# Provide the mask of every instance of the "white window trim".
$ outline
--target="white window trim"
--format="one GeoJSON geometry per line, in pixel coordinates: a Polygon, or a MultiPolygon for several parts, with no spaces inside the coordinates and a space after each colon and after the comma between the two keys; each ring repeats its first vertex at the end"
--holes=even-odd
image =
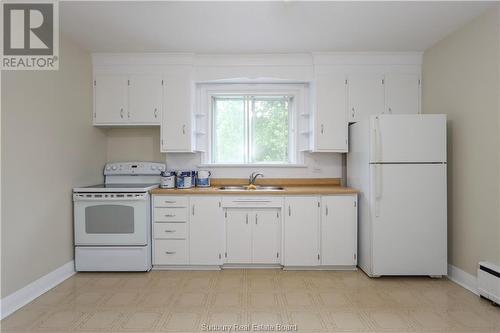
{"type": "Polygon", "coordinates": [[[200,103],[197,103],[199,110],[199,114],[203,114],[205,133],[203,137],[204,141],[201,145],[203,146],[201,157],[201,165],[209,167],[304,167],[304,155],[300,148],[300,134],[298,128],[299,115],[306,110],[306,84],[243,84],[235,83],[233,84],[202,84],[198,85],[200,103]],[[226,96],[228,95],[265,95],[288,96],[293,98],[292,108],[289,111],[290,122],[289,120],[289,159],[290,163],[274,163],[222,164],[212,163],[211,155],[212,151],[212,97],[217,96],[226,96]]]}

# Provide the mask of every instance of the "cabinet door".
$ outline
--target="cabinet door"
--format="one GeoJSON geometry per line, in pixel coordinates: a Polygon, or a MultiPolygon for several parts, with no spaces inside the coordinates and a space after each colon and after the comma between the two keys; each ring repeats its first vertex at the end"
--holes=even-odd
{"type": "Polygon", "coordinates": [[[226,209],[226,256],[225,263],[239,263],[244,264],[252,262],[251,257],[251,231],[250,218],[251,212],[247,210],[237,209],[226,209]]]}
{"type": "Polygon", "coordinates": [[[128,79],[126,75],[114,74],[96,74],[94,84],[94,124],[103,124],[124,123],[128,122],[128,79]]]}
{"type": "Polygon", "coordinates": [[[381,114],[384,112],[384,76],[380,74],[364,73],[362,74],[355,74],[349,75],[348,84],[348,98],[349,102],[348,115],[349,122],[356,122],[369,116],[381,114]]]}
{"type": "Polygon", "coordinates": [[[315,145],[314,150],[321,151],[347,152],[348,123],[346,116],[346,79],[344,75],[332,74],[316,74],[316,108],[315,131],[315,145]]]}
{"type": "Polygon", "coordinates": [[[313,266],[319,264],[319,198],[315,197],[285,197],[284,228],[284,262],[285,266],[313,266]]]}
{"type": "Polygon", "coordinates": [[[143,74],[137,74],[133,75],[130,75],[129,92],[129,101],[130,123],[147,124],[160,124],[162,99],[162,81],[161,76],[157,75],[143,74]]]}
{"type": "Polygon", "coordinates": [[[192,107],[192,88],[191,80],[184,78],[180,78],[176,81],[166,80],[164,86],[164,105],[161,130],[162,142],[162,152],[193,152],[192,141],[192,131],[191,127],[192,107]]]}
{"type": "Polygon", "coordinates": [[[326,196],[322,197],[321,230],[321,263],[324,265],[344,265],[349,266],[356,265],[357,249],[357,199],[355,195],[348,195],[342,196],[326,196]]]}
{"type": "Polygon", "coordinates": [[[189,224],[190,264],[195,265],[221,265],[224,245],[224,218],[220,197],[204,196],[202,197],[190,197],[190,215],[189,224]]]}
{"type": "Polygon", "coordinates": [[[279,263],[280,241],[280,209],[268,209],[266,210],[256,210],[251,214],[252,228],[252,262],[258,264],[268,264],[279,263]]]}
{"type": "Polygon", "coordinates": [[[420,112],[420,78],[418,74],[387,74],[385,77],[385,100],[386,104],[385,113],[392,114],[416,114],[420,112]]]}

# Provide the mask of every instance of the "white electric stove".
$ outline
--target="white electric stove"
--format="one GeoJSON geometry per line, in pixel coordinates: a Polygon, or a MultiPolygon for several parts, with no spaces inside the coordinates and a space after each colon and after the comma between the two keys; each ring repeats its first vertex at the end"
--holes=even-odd
{"type": "Polygon", "coordinates": [[[86,187],[73,188],[74,214],[75,251],[75,267],[77,271],[149,271],[151,267],[151,202],[149,191],[159,186],[161,171],[165,171],[165,165],[160,163],[146,162],[121,162],[106,164],[104,171],[105,183],[86,187]]]}

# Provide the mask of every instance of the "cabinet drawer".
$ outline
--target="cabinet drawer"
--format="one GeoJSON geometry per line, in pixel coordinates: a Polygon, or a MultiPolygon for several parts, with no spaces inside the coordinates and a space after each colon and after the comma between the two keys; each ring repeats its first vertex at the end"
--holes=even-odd
{"type": "Polygon", "coordinates": [[[187,250],[187,240],[154,240],[154,265],[186,264],[188,263],[187,250]]]}
{"type": "Polygon", "coordinates": [[[188,207],[188,197],[186,196],[178,196],[174,197],[170,196],[163,196],[159,195],[161,196],[154,196],[154,207],[188,207]]]}
{"type": "Polygon", "coordinates": [[[222,199],[222,207],[225,208],[281,208],[283,205],[283,198],[275,196],[270,197],[262,196],[238,196],[240,197],[227,196],[222,199]]]}
{"type": "Polygon", "coordinates": [[[155,208],[154,213],[154,221],[157,222],[183,222],[187,221],[187,208],[155,208]]]}
{"type": "Polygon", "coordinates": [[[154,235],[153,233],[155,239],[187,239],[187,223],[154,223],[154,235]]]}

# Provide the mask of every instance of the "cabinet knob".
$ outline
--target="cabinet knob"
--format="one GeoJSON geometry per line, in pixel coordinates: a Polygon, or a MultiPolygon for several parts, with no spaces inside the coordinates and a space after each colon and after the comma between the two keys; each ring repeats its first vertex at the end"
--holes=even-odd
{"type": "Polygon", "coordinates": [[[182,130],[182,132],[185,136],[186,132],[186,125],[183,125],[182,130]]]}
{"type": "Polygon", "coordinates": [[[325,125],[321,124],[321,134],[324,134],[324,126],[325,125]]]}
{"type": "Polygon", "coordinates": [[[157,118],[158,116],[157,108],[154,108],[154,117],[157,118]]]}
{"type": "Polygon", "coordinates": [[[124,115],[123,112],[123,108],[120,108],[120,116],[123,120],[124,115]]]}

